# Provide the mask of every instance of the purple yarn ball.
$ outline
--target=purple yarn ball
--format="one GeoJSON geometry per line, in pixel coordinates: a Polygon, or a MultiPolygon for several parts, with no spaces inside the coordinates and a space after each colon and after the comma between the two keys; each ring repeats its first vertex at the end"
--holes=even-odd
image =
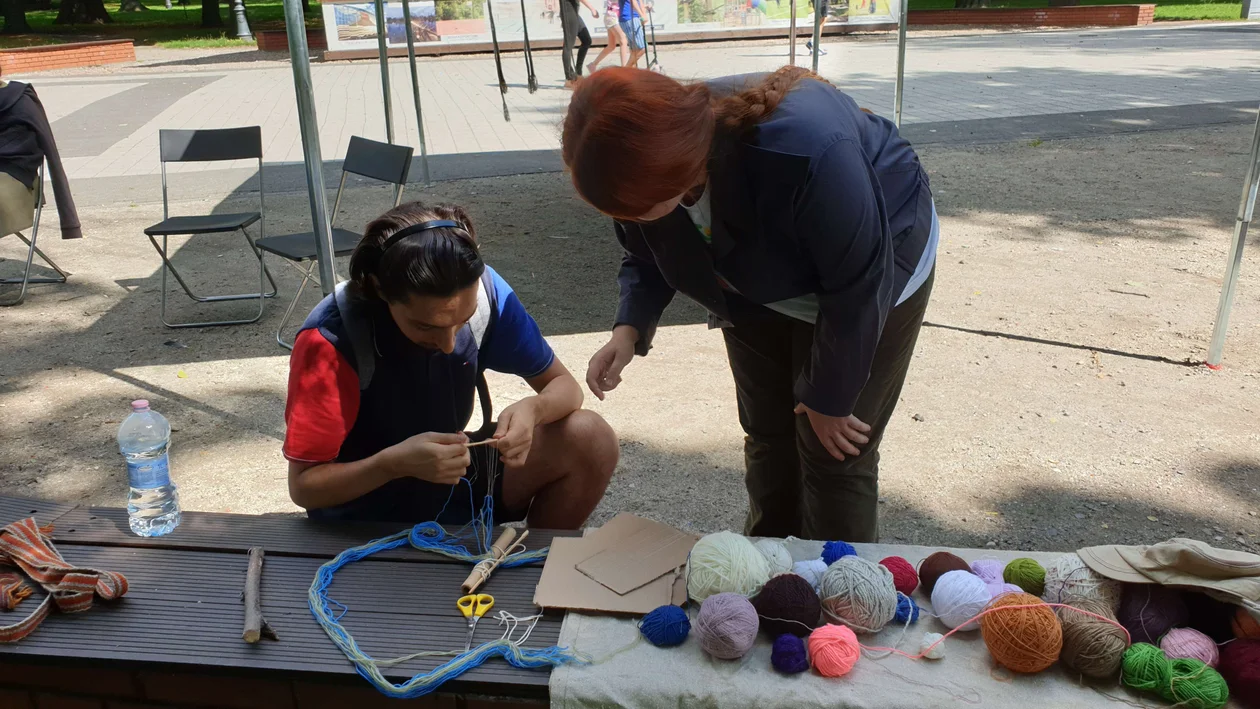
{"type": "Polygon", "coordinates": [[[771,659],[772,665],[777,671],[786,674],[795,674],[803,672],[809,669],[809,663],[805,643],[802,638],[792,634],[783,634],[778,637],[773,644],[771,659]]]}
{"type": "Polygon", "coordinates": [[[988,584],[996,582],[1003,582],[1003,577],[1004,565],[1000,561],[993,559],[979,559],[970,564],[972,572],[983,580],[988,584]]]}

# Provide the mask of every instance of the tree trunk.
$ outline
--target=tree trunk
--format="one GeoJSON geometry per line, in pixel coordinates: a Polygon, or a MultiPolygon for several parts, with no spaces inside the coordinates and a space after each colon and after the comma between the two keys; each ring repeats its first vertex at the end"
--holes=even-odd
{"type": "Polygon", "coordinates": [[[304,15],[310,12],[309,0],[302,0],[302,6],[304,15]]]}
{"type": "Polygon", "coordinates": [[[955,0],[955,9],[983,8],[988,7],[988,0],[955,0]]]}
{"type": "Polygon", "coordinates": [[[54,24],[100,24],[113,22],[105,8],[103,0],[64,0],[54,24]]]}
{"type": "Polygon", "coordinates": [[[15,34],[30,33],[31,29],[25,17],[24,0],[3,0],[4,22],[3,34],[15,34]]]}
{"type": "Polygon", "coordinates": [[[140,12],[147,9],[141,0],[122,0],[119,10],[123,12],[140,12]]]}
{"type": "Polygon", "coordinates": [[[207,28],[223,27],[223,21],[220,12],[220,5],[219,0],[202,0],[202,13],[201,26],[207,28]]]}

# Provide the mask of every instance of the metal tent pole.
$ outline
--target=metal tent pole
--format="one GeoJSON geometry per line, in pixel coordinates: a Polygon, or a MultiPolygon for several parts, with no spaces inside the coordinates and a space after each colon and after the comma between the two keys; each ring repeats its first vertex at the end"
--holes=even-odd
{"type": "Polygon", "coordinates": [[[394,135],[392,115],[392,103],[388,63],[387,32],[388,32],[384,6],[384,0],[375,0],[375,11],[378,30],[377,34],[378,44],[378,51],[381,69],[382,83],[383,107],[385,116],[386,136],[388,143],[394,143],[394,135]]]}
{"type": "Polygon", "coordinates": [[[822,0],[814,0],[815,14],[812,43],[812,72],[818,73],[820,50],[820,40],[822,23],[825,21],[825,17],[821,11],[822,4],[822,0]]]}
{"type": "Polygon", "coordinates": [[[337,282],[334,259],[334,250],[328,212],[322,167],[322,159],[313,93],[305,24],[301,0],[284,0],[284,10],[304,158],[313,229],[315,236],[319,278],[324,295],[331,293],[337,282]]]}
{"type": "Polygon", "coordinates": [[[525,4],[525,0],[521,0],[522,23],[523,35],[523,44],[524,56],[527,72],[527,84],[529,93],[535,93],[538,88],[537,78],[535,73],[528,29],[528,18],[525,4]]]}
{"type": "Polygon", "coordinates": [[[795,66],[796,52],[796,0],[790,0],[790,17],[789,44],[790,42],[789,51],[790,65],[795,66]]]}
{"type": "Polygon", "coordinates": [[[409,0],[402,0],[407,44],[408,58],[410,69],[414,107],[416,114],[424,182],[426,186],[431,185],[431,175],[429,165],[422,112],[422,106],[419,88],[418,71],[415,52],[413,27],[412,25],[409,0]]]}
{"type": "Polygon", "coordinates": [[[1222,359],[1229,318],[1235,296],[1248,228],[1254,216],[1258,190],[1260,190],[1260,112],[1258,112],[1249,161],[1238,212],[1226,271],[1208,357],[1206,364],[1212,368],[1219,368],[1222,359]]]}
{"type": "Polygon", "coordinates": [[[902,114],[904,83],[904,72],[906,43],[908,19],[908,0],[901,0],[898,27],[898,52],[895,85],[894,108],[894,118],[896,126],[900,128],[902,120],[902,114]]]}

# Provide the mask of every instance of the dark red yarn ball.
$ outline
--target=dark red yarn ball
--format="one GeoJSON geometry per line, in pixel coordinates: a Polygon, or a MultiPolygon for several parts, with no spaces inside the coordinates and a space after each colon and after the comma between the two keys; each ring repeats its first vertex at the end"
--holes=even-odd
{"type": "Polygon", "coordinates": [[[918,568],[919,578],[926,594],[930,596],[938,579],[949,571],[960,570],[971,572],[971,567],[966,561],[951,552],[940,551],[932,554],[921,561],[918,568]]]}
{"type": "Polygon", "coordinates": [[[797,575],[788,573],[779,575],[769,580],[752,602],[759,616],[760,630],[775,638],[783,634],[806,636],[818,625],[821,614],[821,603],[819,597],[807,580],[797,575]]]}
{"type": "Polygon", "coordinates": [[[897,591],[908,596],[919,586],[919,578],[913,566],[905,559],[899,556],[890,556],[883,559],[878,562],[893,574],[894,586],[897,591]]]}
{"type": "Polygon", "coordinates": [[[1260,640],[1240,639],[1221,645],[1218,670],[1227,682],[1231,698],[1252,709],[1260,709],[1260,640]]]}

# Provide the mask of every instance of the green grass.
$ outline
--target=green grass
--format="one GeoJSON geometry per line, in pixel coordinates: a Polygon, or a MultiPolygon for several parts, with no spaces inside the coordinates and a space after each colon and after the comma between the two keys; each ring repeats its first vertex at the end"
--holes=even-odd
{"type": "MultiPolygon", "coordinates": [[[[1241,2],[1222,2],[1218,0],[1206,0],[1197,2],[1193,0],[1153,0],[1156,7],[1155,16],[1156,20],[1238,20],[1241,14],[1241,2]]],[[[1048,7],[1048,0],[990,0],[989,7],[1000,8],[1033,8],[1048,7]]],[[[953,9],[954,0],[909,0],[909,5],[912,10],[927,9],[953,9]]],[[[1116,0],[1081,0],[1081,5],[1094,5],[1125,4],[1116,0]]],[[[1134,3],[1152,2],[1152,0],[1130,0],[1134,3]]]]}

